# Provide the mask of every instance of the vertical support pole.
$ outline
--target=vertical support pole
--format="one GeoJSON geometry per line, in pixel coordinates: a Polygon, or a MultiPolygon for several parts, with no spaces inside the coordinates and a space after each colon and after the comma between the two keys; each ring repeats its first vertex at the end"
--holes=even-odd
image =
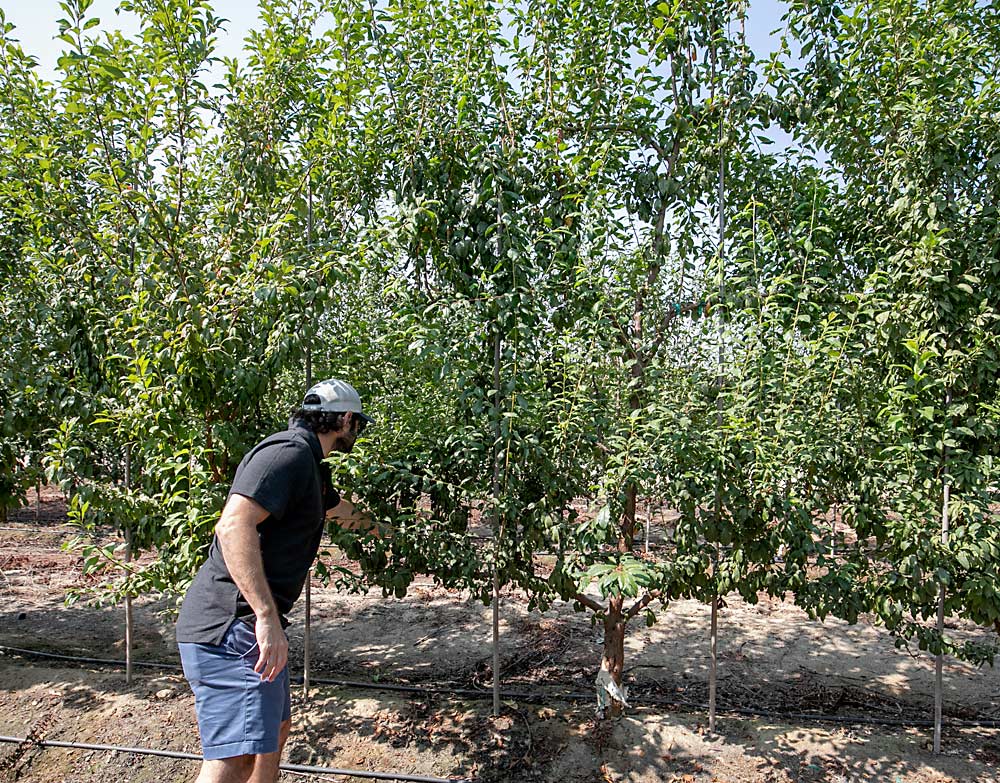
{"type": "Polygon", "coordinates": [[[500,584],[498,567],[495,566],[493,578],[492,611],[492,635],[493,657],[493,678],[492,682],[493,700],[493,716],[497,718],[500,714],[500,670],[501,664],[499,644],[499,620],[500,584]]]}
{"type": "MultiPolygon", "coordinates": [[[[935,658],[934,707],[934,721],[933,752],[938,755],[941,751],[943,707],[943,652],[939,652],[935,658]]],[[[949,513],[950,495],[950,477],[948,473],[948,461],[949,453],[948,446],[943,446],[943,493],[941,519],[941,542],[945,547],[948,543],[950,528],[950,517],[949,513]]],[[[937,629],[939,636],[943,636],[944,630],[945,600],[945,586],[941,583],[939,590],[937,613],[937,629]]],[[[948,421],[947,410],[951,401],[951,395],[948,391],[945,403],[946,409],[944,421],[948,421]]]]}
{"type": "MultiPolygon", "coordinates": [[[[126,668],[126,685],[131,686],[133,679],[133,656],[134,622],[132,597],[129,591],[125,597],[125,646],[126,668]]],[[[126,566],[131,563],[133,554],[133,540],[132,519],[128,520],[125,532],[125,548],[124,561],[126,566]]],[[[124,477],[124,486],[126,493],[131,491],[131,447],[126,445],[125,454],[124,477]]]]}
{"type": "Polygon", "coordinates": [[[312,566],[307,573],[305,587],[305,604],[304,609],[305,613],[304,632],[303,641],[304,645],[303,660],[303,693],[304,697],[308,697],[310,685],[311,667],[311,658],[310,654],[311,646],[311,594],[312,566]]]}
{"type": "MultiPolygon", "coordinates": [[[[126,685],[131,687],[133,680],[134,614],[132,596],[130,590],[125,597],[125,646],[126,668],[126,685]]],[[[125,552],[124,561],[127,567],[131,562],[134,552],[133,526],[134,521],[130,513],[125,531],[125,552]]],[[[123,479],[125,492],[130,495],[132,487],[131,454],[131,444],[126,444],[125,450],[124,474],[123,479]]],[[[130,272],[134,272],[135,262],[135,241],[130,244],[129,260],[130,272]]],[[[130,497],[129,507],[131,511],[132,506],[130,497]]]]}
{"type": "MultiPolygon", "coordinates": [[[[126,675],[126,685],[131,686],[133,678],[133,656],[134,620],[132,597],[129,593],[125,598],[125,629],[126,675]]],[[[132,557],[132,528],[127,528],[125,532],[126,543],[125,548],[125,564],[131,563],[132,557]]]]}
{"type": "Polygon", "coordinates": [[[711,608],[710,649],[709,709],[709,731],[713,733],[716,731],[717,693],[717,660],[719,599],[717,595],[712,598],[711,608]]]}
{"type": "MultiPolygon", "coordinates": [[[[312,564],[310,564],[305,583],[304,609],[303,650],[303,696],[308,698],[310,686],[311,668],[311,585],[313,570],[312,564]]],[[[306,390],[312,387],[311,348],[307,347],[306,352],[306,390]]]]}
{"type": "MultiPolygon", "coordinates": [[[[303,696],[308,699],[311,675],[311,584],[313,571],[311,563],[305,580],[303,645],[303,696]]],[[[310,169],[307,178],[307,248],[311,250],[313,241],[313,195],[310,169]]],[[[305,360],[305,386],[307,390],[313,386],[311,346],[307,344],[305,360]]]]}
{"type": "MultiPolygon", "coordinates": [[[[493,717],[500,715],[500,668],[499,619],[500,589],[499,564],[501,527],[498,513],[495,509],[494,528],[496,559],[494,565],[492,606],[493,685],[493,717]]],[[[500,418],[500,392],[501,337],[498,322],[494,339],[493,385],[494,395],[494,443],[492,493],[495,506],[499,504],[500,484],[500,441],[501,437],[500,418]]]]}
{"type": "Polygon", "coordinates": [[[647,513],[645,519],[645,535],[644,554],[649,555],[650,533],[652,509],[647,507],[647,513]]]}
{"type": "MultiPolygon", "coordinates": [[[[500,599],[500,559],[504,526],[500,510],[501,478],[501,445],[502,431],[500,420],[501,414],[501,379],[502,341],[499,305],[498,299],[495,314],[492,385],[493,389],[493,456],[491,491],[494,508],[494,537],[495,553],[492,598],[493,694],[493,717],[500,716],[500,642],[499,621],[500,599]]],[[[496,254],[498,263],[505,258],[503,191],[499,184],[494,169],[494,181],[497,209],[496,254]]]]}
{"type": "Polygon", "coordinates": [[[839,513],[839,505],[834,503],[833,510],[833,514],[831,526],[831,538],[830,551],[831,557],[836,556],[837,548],[837,517],[839,513]]]}
{"type": "Polygon", "coordinates": [[[35,522],[39,524],[41,517],[41,480],[39,477],[36,481],[36,497],[35,518],[35,522]]]}
{"type": "MultiPolygon", "coordinates": [[[[720,302],[724,299],[725,289],[725,184],[726,162],[724,144],[724,122],[720,122],[718,194],[718,219],[720,276],[719,289],[720,302]]],[[[712,598],[711,609],[709,692],[709,731],[714,733],[716,729],[718,654],[717,656],[718,633],[719,595],[717,590],[712,598]]],[[[717,400],[717,428],[721,432],[723,419],[722,402],[724,351],[722,330],[720,325],[718,353],[717,400]]],[[[716,479],[715,511],[717,524],[721,524],[722,505],[721,490],[722,470],[720,458],[716,479]]],[[[718,575],[719,549],[715,546],[713,574],[718,575]]]]}

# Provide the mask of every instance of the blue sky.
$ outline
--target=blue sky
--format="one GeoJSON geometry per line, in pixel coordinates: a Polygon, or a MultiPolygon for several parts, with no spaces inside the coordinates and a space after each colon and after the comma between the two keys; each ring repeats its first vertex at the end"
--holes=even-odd
{"type": "MultiPolygon", "coordinates": [[[[0,0],[0,5],[8,21],[16,25],[15,37],[20,41],[25,51],[38,59],[42,76],[51,78],[63,44],[53,38],[58,32],[56,20],[65,15],[57,0],[0,0]]],[[[253,0],[215,0],[212,5],[216,15],[228,20],[218,42],[217,57],[239,57],[244,36],[258,22],[257,5],[253,0]]],[[[770,35],[771,31],[782,26],[780,19],[787,5],[779,0],[751,0],[747,31],[749,43],[760,56],[776,49],[777,39],[770,35]]],[[[137,25],[131,14],[115,14],[119,0],[94,0],[87,16],[98,16],[102,22],[100,30],[120,29],[125,34],[135,33],[137,25]]]]}

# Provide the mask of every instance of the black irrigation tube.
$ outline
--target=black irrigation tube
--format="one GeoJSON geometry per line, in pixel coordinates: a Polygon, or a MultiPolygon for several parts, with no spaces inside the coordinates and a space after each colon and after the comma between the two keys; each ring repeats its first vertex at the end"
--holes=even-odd
{"type": "MultiPolygon", "coordinates": [[[[422,686],[393,683],[380,683],[324,678],[311,678],[312,682],[319,684],[375,690],[469,696],[481,698],[492,698],[492,691],[434,686],[422,686]]],[[[12,653],[25,656],[119,667],[125,666],[127,661],[73,656],[0,645],[0,652],[12,653]]],[[[138,666],[179,671],[182,667],[176,664],[155,662],[133,661],[133,666],[138,666]]],[[[544,700],[544,696],[515,692],[503,692],[503,697],[527,702],[544,700]]],[[[592,694],[572,694],[578,698],[592,698],[592,694]]],[[[302,676],[292,677],[294,684],[301,684],[302,676]]]]}
{"type": "MultiPolygon", "coordinates": [[[[922,728],[935,726],[933,720],[834,715],[819,713],[784,712],[736,707],[719,709],[724,713],[751,717],[839,724],[922,728]]],[[[351,688],[409,693],[465,696],[481,699],[492,699],[492,691],[446,687],[389,683],[377,683],[325,678],[312,678],[313,683],[351,688]]],[[[594,700],[594,693],[573,692],[554,694],[534,694],[502,690],[501,697],[525,703],[543,703],[555,698],[573,702],[594,700]]],[[[30,656],[104,665],[125,666],[125,661],[76,657],[0,645],[0,651],[30,656]]],[[[704,711],[708,709],[707,704],[654,696],[633,698],[632,703],[639,705],[678,706],[704,711]]],[[[943,725],[954,728],[975,728],[1000,729],[1000,719],[957,719],[946,719],[943,725]]],[[[175,670],[181,670],[180,666],[175,664],[133,661],[133,665],[175,670]]],[[[301,684],[302,677],[295,677],[294,682],[301,684]]]]}
{"type": "MultiPolygon", "coordinates": [[[[126,666],[126,661],[121,660],[80,657],[6,646],[0,644],[0,652],[5,652],[34,657],[48,658],[73,662],[99,664],[99,665],[126,666]]],[[[155,662],[133,661],[131,665],[140,667],[181,670],[181,666],[177,664],[155,662]]]]}
{"type": "MultiPolygon", "coordinates": [[[[195,754],[147,748],[70,742],[6,736],[0,736],[0,742],[46,747],[126,753],[196,761],[201,761],[202,757],[195,754]]],[[[401,781],[405,783],[472,783],[468,779],[444,778],[397,773],[333,768],[290,764],[281,764],[279,770],[316,775],[328,775],[354,777],[388,781],[401,781]]]]}
{"type": "Polygon", "coordinates": [[[59,527],[23,526],[14,527],[8,526],[2,526],[0,531],[5,532],[32,533],[45,533],[59,535],[67,535],[78,534],[79,530],[67,529],[59,527]]]}

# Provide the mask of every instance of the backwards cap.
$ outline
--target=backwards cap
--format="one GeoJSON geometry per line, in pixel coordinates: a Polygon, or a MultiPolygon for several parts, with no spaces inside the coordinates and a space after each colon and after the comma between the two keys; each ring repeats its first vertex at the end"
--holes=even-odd
{"type": "Polygon", "coordinates": [[[312,411],[337,412],[351,412],[357,414],[369,423],[374,423],[373,419],[362,411],[361,399],[354,387],[344,381],[336,379],[329,379],[320,382],[311,387],[306,393],[302,406],[303,410],[312,411]]]}

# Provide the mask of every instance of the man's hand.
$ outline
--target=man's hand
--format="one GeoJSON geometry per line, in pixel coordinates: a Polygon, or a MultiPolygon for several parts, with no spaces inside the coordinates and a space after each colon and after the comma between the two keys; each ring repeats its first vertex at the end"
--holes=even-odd
{"type": "Polygon", "coordinates": [[[279,621],[275,618],[263,617],[258,617],[255,624],[255,631],[259,652],[259,656],[253,670],[258,673],[262,680],[271,682],[278,676],[287,664],[288,656],[288,641],[279,621]]]}
{"type": "Polygon", "coordinates": [[[391,537],[391,528],[380,525],[367,513],[359,510],[349,501],[342,499],[340,503],[327,513],[327,519],[333,522],[343,529],[372,534],[378,538],[391,537]]]}

